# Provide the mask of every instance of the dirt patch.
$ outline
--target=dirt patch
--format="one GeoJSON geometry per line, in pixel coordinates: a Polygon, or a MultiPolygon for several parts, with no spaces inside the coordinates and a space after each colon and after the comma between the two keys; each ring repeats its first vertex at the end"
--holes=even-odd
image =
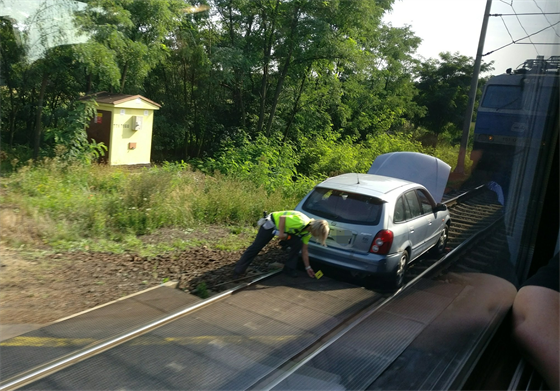
{"type": "Polygon", "coordinates": [[[40,233],[52,228],[49,224],[45,222],[40,218],[32,219],[20,211],[17,207],[9,205],[0,205],[0,238],[10,237],[11,241],[21,243],[32,244],[34,248],[38,249],[42,248],[46,248],[43,244],[40,233]]]}
{"type": "MultiPolygon", "coordinates": [[[[235,263],[243,251],[225,251],[202,246],[193,247],[177,253],[160,255],[153,257],[141,257],[133,253],[121,254],[90,252],[71,252],[51,254],[31,259],[18,251],[2,246],[0,250],[0,324],[47,323],[146,289],[168,281],[177,281],[179,289],[194,292],[204,284],[210,294],[228,286],[235,263]]],[[[177,230],[163,230],[141,239],[149,243],[154,243],[172,238],[183,239],[187,233],[189,240],[213,238],[216,242],[230,234],[227,230],[217,227],[198,232],[188,232],[177,230]]],[[[248,274],[256,274],[268,271],[271,263],[284,260],[285,255],[277,241],[272,241],[251,264],[248,274]]]]}

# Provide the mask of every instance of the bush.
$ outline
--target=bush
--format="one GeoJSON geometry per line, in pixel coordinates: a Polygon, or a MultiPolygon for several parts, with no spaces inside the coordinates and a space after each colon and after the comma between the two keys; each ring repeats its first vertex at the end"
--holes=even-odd
{"type": "Polygon", "coordinates": [[[11,173],[15,171],[19,168],[23,166],[32,159],[33,152],[32,149],[25,145],[18,145],[11,147],[4,144],[0,153],[0,172],[3,176],[11,173]]]}
{"type": "Polygon", "coordinates": [[[194,163],[197,168],[208,174],[213,174],[217,171],[227,177],[250,182],[270,193],[282,189],[287,189],[291,187],[297,174],[296,167],[300,159],[291,143],[284,143],[278,138],[267,138],[261,135],[254,140],[244,134],[240,134],[236,140],[228,140],[221,145],[220,150],[215,158],[209,158],[204,161],[199,161],[194,163]]]}
{"type": "MultiPolygon", "coordinates": [[[[455,170],[457,163],[460,147],[459,145],[450,145],[443,143],[439,143],[436,148],[428,149],[426,153],[428,153],[440,159],[445,162],[451,166],[451,171],[455,170]]],[[[472,161],[470,158],[470,153],[473,148],[468,148],[465,155],[464,170],[465,168],[465,175],[469,175],[472,168],[472,161]]]]}
{"type": "Polygon", "coordinates": [[[300,173],[309,177],[333,176],[339,174],[352,172],[365,173],[371,166],[376,157],[382,154],[399,151],[425,152],[420,143],[413,140],[411,136],[402,134],[390,135],[384,133],[368,137],[364,142],[356,143],[350,138],[341,139],[338,134],[332,134],[312,140],[307,140],[301,160],[301,164],[298,167],[300,173]]]}

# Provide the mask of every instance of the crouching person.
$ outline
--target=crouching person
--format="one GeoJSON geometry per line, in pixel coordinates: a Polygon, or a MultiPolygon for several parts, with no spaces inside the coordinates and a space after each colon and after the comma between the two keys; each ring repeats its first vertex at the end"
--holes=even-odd
{"type": "Polygon", "coordinates": [[[327,237],[329,233],[329,227],[327,221],[311,219],[303,213],[296,211],[278,211],[270,214],[259,221],[260,228],[254,241],[246,250],[236,264],[234,271],[233,277],[238,278],[244,273],[252,261],[265,246],[276,236],[281,240],[285,240],[290,250],[283,271],[291,277],[297,277],[297,273],[296,269],[300,251],[302,256],[306,271],[309,277],[314,278],[314,272],[309,263],[308,248],[309,241],[312,236],[320,243],[325,246],[327,237]]]}

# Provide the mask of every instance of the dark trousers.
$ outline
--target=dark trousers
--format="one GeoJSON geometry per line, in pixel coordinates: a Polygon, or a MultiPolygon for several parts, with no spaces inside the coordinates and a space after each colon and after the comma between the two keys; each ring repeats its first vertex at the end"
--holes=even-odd
{"type": "MultiPolygon", "coordinates": [[[[243,274],[253,260],[258,254],[270,241],[274,237],[273,232],[274,228],[269,229],[265,229],[261,226],[254,241],[245,251],[235,266],[234,273],[239,274],[243,274]]],[[[286,241],[289,248],[288,260],[285,263],[285,268],[295,270],[297,266],[299,255],[303,245],[301,238],[292,234],[290,239],[286,241]]]]}

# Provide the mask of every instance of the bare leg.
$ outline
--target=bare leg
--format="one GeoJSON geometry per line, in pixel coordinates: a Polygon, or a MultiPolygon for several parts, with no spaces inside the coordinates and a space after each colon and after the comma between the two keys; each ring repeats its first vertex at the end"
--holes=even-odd
{"type": "Polygon", "coordinates": [[[514,336],[526,358],[541,375],[551,390],[560,390],[559,370],[560,360],[559,314],[560,293],[552,289],[529,285],[520,289],[515,299],[513,306],[514,336]]]}

